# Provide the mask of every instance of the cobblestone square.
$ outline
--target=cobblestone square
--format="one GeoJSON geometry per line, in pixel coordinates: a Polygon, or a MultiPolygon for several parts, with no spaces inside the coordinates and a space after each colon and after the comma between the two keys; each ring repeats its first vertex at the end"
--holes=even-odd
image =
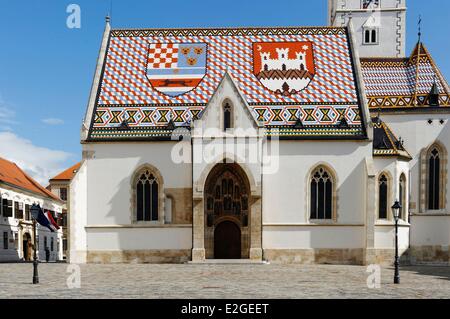
{"type": "Polygon", "coordinates": [[[392,285],[393,268],[381,268],[381,289],[369,289],[367,285],[368,272],[366,267],[356,266],[306,265],[196,265],[189,264],[181,265],[126,264],[110,265],[81,265],[81,289],[68,289],[67,280],[71,274],[68,270],[68,264],[39,264],[40,285],[31,285],[33,265],[29,264],[0,264],[0,298],[175,298],[218,298],[222,299],[239,298],[245,299],[286,298],[388,298],[450,298],[450,268],[442,267],[401,267],[401,285],[392,285]]]}

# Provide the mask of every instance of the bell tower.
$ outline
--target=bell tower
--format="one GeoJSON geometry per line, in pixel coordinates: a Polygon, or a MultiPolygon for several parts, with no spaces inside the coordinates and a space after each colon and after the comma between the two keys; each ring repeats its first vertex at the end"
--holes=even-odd
{"type": "Polygon", "coordinates": [[[346,26],[351,17],[356,35],[356,40],[359,51],[360,57],[405,57],[406,35],[406,0],[328,0],[328,24],[331,26],[346,26]]]}

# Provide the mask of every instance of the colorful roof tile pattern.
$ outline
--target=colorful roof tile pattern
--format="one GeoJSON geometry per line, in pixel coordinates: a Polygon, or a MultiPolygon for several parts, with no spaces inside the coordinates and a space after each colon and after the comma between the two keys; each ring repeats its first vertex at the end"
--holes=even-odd
{"type": "Polygon", "coordinates": [[[361,64],[364,82],[370,108],[375,109],[411,109],[427,107],[429,106],[428,96],[435,82],[439,91],[439,101],[440,107],[450,107],[450,97],[448,84],[436,65],[428,51],[422,43],[418,43],[409,58],[402,59],[394,58],[365,58],[361,59],[361,64]]]}
{"type": "MultiPolygon", "coordinates": [[[[166,130],[169,123],[187,127],[193,119],[198,118],[217,88],[226,72],[233,78],[244,98],[252,108],[254,118],[268,126],[293,126],[299,118],[306,127],[320,127],[322,137],[338,135],[341,129],[339,125],[343,119],[352,129],[351,134],[342,130],[344,136],[365,135],[361,119],[362,115],[347,29],[330,27],[312,28],[190,29],[111,30],[106,57],[89,137],[93,140],[100,139],[158,137],[161,130],[166,130]],[[255,55],[260,61],[255,71],[255,55]],[[125,121],[128,129],[119,129],[125,121]]],[[[294,129],[289,133],[308,137],[305,129],[294,129]]]]}
{"type": "Polygon", "coordinates": [[[411,155],[408,153],[403,144],[403,141],[395,136],[387,124],[382,121],[379,117],[374,117],[372,121],[374,129],[373,152],[374,156],[379,156],[383,157],[390,156],[394,156],[401,157],[407,159],[412,159],[411,155]]]}

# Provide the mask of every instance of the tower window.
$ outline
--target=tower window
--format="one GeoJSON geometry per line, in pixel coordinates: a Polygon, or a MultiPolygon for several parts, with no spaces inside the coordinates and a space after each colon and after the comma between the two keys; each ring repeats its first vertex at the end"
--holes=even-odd
{"type": "Polygon", "coordinates": [[[362,0],[362,8],[365,9],[371,9],[378,8],[379,6],[379,0],[362,0]]]}
{"type": "Polygon", "coordinates": [[[378,32],[379,32],[378,28],[365,28],[364,30],[363,43],[366,44],[378,44],[378,32]]]}

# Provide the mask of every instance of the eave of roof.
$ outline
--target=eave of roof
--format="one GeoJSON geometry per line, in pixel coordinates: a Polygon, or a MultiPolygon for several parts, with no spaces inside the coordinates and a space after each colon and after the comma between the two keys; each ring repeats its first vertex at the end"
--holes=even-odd
{"type": "Polygon", "coordinates": [[[74,176],[75,175],[77,170],[80,168],[81,164],[81,162],[79,162],[67,169],[60,173],[54,177],[50,179],[50,182],[59,181],[64,181],[71,180],[74,176]]]}
{"type": "Polygon", "coordinates": [[[389,126],[378,117],[374,117],[372,121],[374,129],[373,154],[376,157],[383,157],[392,156],[402,158],[406,160],[412,160],[412,157],[409,153],[404,147],[402,143],[394,134],[391,130],[389,126]],[[382,148],[380,144],[384,144],[382,148]]]}
{"type": "Polygon", "coordinates": [[[55,201],[62,202],[58,197],[49,191],[41,185],[26,173],[16,164],[12,162],[2,158],[0,158],[0,182],[4,183],[5,185],[32,193],[41,197],[48,198],[55,201]]]}

